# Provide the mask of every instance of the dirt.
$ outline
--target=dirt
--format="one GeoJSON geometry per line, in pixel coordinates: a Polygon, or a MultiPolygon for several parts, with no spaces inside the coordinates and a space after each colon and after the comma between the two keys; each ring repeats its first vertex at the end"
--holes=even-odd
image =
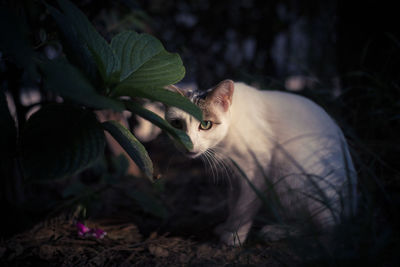
{"type": "Polygon", "coordinates": [[[85,237],[79,236],[75,221],[67,218],[67,216],[60,216],[45,222],[41,222],[31,229],[12,238],[1,242],[0,249],[1,265],[6,266],[62,266],[227,266],[281,266],[284,259],[287,263],[289,254],[284,250],[282,245],[254,245],[250,247],[229,247],[212,243],[206,243],[175,236],[171,236],[167,233],[160,235],[154,232],[144,239],[134,223],[125,223],[107,219],[90,220],[86,221],[86,225],[91,228],[101,228],[107,232],[106,236],[101,239],[89,236],[85,237]]]}

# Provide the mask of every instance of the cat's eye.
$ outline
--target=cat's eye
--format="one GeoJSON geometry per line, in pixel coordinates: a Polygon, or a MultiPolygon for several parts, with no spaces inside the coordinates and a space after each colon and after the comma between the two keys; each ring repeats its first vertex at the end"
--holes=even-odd
{"type": "Polygon", "coordinates": [[[199,124],[199,129],[202,130],[207,130],[211,129],[211,128],[213,124],[211,121],[205,120],[203,121],[199,124]]]}
{"type": "Polygon", "coordinates": [[[170,121],[171,126],[177,129],[182,130],[183,130],[184,126],[184,125],[183,121],[178,119],[175,119],[170,121]]]}

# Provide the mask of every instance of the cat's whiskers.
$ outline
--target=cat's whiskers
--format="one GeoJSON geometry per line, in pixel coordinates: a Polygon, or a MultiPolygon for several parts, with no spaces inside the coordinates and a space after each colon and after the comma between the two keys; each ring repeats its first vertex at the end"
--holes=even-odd
{"type": "Polygon", "coordinates": [[[206,152],[213,166],[215,175],[214,178],[214,183],[216,184],[218,183],[220,179],[219,178],[219,172],[218,163],[215,158],[213,154],[214,153],[210,153],[212,152],[208,150],[206,152]]]}
{"type": "Polygon", "coordinates": [[[206,151],[208,156],[209,157],[210,157],[214,164],[217,174],[217,181],[219,178],[219,174],[221,175],[221,179],[225,179],[229,185],[231,187],[232,187],[230,171],[230,167],[228,162],[226,161],[224,156],[215,149],[214,148],[210,148],[206,151]]]}
{"type": "Polygon", "coordinates": [[[208,150],[206,152],[207,156],[209,159],[212,166],[211,166],[214,170],[214,175],[213,179],[215,184],[217,184],[218,183],[220,179],[219,178],[219,172],[218,163],[215,158],[212,152],[208,150]]]}
{"type": "Polygon", "coordinates": [[[215,165],[214,167],[212,159],[209,154],[208,151],[206,151],[201,155],[202,157],[200,158],[202,158],[204,163],[208,163],[207,164],[205,164],[209,166],[209,170],[207,167],[206,169],[207,171],[211,170],[211,175],[214,181],[215,184],[215,176],[216,176],[214,172],[215,165]]]}

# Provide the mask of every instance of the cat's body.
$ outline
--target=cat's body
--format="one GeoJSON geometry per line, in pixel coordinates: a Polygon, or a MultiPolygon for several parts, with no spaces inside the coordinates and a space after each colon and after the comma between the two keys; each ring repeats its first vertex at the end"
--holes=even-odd
{"type": "Polygon", "coordinates": [[[207,94],[191,96],[192,101],[202,108],[205,122],[201,124],[189,115],[173,107],[166,110],[166,118],[172,125],[186,131],[194,145],[193,150],[186,153],[193,158],[212,151],[220,158],[236,163],[248,178],[238,177],[239,186],[238,193],[231,196],[229,217],[223,225],[219,226],[216,230],[223,242],[233,245],[245,240],[252,224],[254,216],[262,203],[256,191],[265,193],[268,199],[268,194],[276,194],[284,211],[281,216],[295,219],[300,212],[306,210],[320,226],[329,227],[340,221],[340,216],[355,208],[355,176],[354,169],[345,140],[341,131],[325,111],[310,100],[297,95],[275,91],[261,91],[241,83],[235,83],[228,80],[220,83],[207,94]]]}

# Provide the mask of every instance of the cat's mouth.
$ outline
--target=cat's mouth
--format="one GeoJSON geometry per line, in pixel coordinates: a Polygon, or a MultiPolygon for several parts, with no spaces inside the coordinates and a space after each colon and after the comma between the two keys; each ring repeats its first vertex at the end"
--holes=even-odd
{"type": "Polygon", "coordinates": [[[197,152],[187,151],[185,154],[187,157],[194,158],[198,157],[201,153],[202,152],[197,152]]]}

